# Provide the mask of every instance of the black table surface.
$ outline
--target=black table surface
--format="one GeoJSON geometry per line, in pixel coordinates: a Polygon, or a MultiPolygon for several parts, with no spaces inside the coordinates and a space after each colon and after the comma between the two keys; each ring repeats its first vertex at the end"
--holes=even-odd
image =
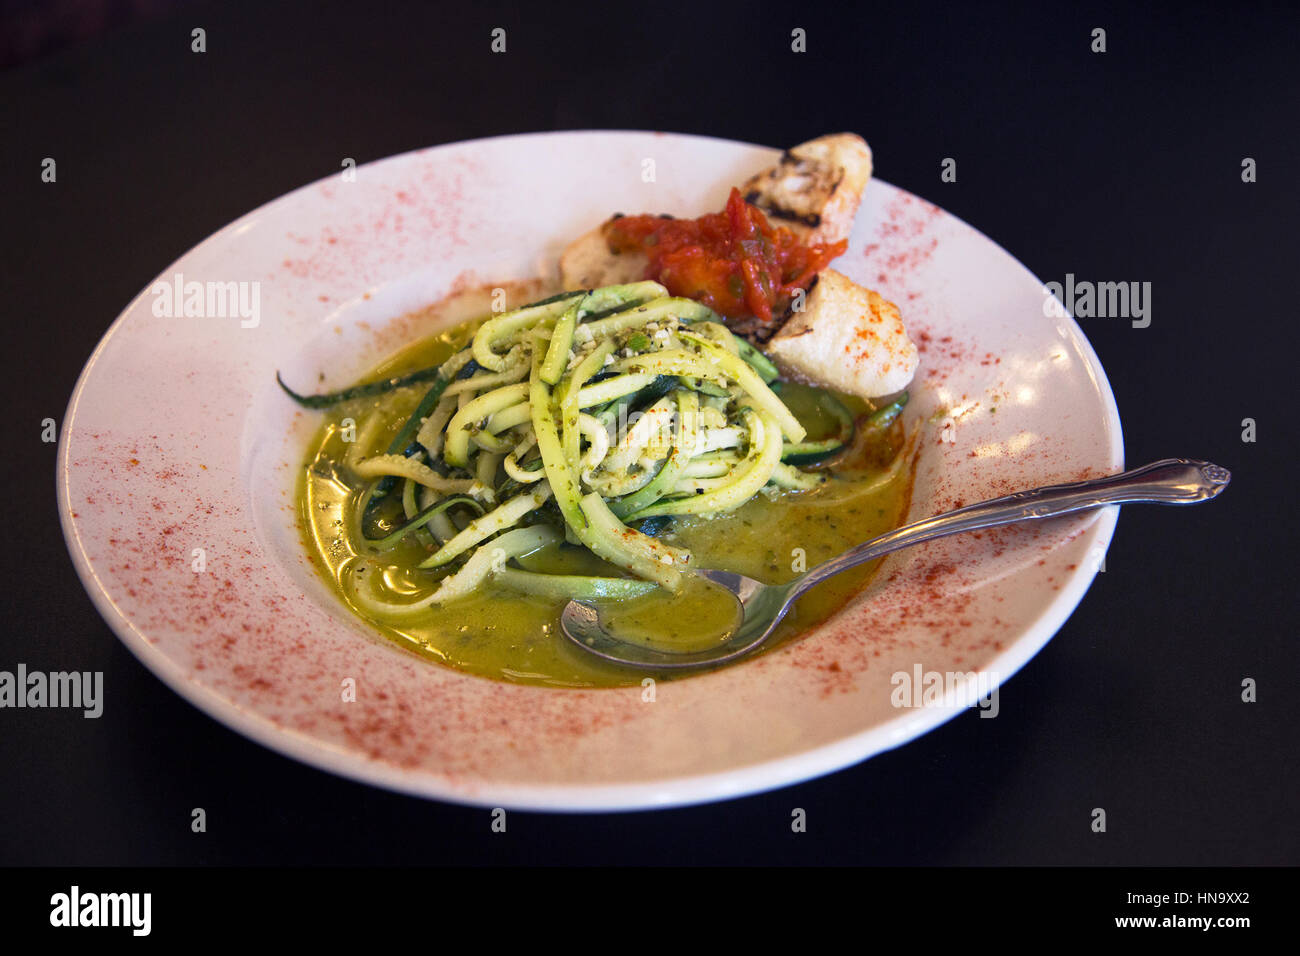
{"type": "Polygon", "coordinates": [[[1240,4],[1134,11],[1126,4],[1047,14],[1038,6],[875,4],[817,11],[801,5],[596,5],[584,11],[520,4],[234,4],[188,5],[0,74],[5,430],[3,465],[9,505],[0,668],[103,670],[107,708],[98,721],[67,711],[0,710],[0,864],[465,863],[1294,864],[1300,860],[1295,813],[1297,648],[1293,486],[1297,325],[1295,226],[1300,79],[1294,54],[1300,20],[1281,6],[1240,4]],[[402,796],[331,776],[261,748],[189,706],[138,663],[99,617],[76,576],[58,526],[54,445],[41,441],[42,419],[61,420],[80,368],[124,305],[189,247],[248,210],[339,168],[428,145],[512,132],[576,128],[656,129],[788,146],[828,131],[857,130],[872,143],[879,176],[962,216],[1046,279],[1151,282],[1151,324],[1140,330],[1124,319],[1079,319],[1115,390],[1130,464],[1171,456],[1206,458],[1233,469],[1233,485],[1217,503],[1192,509],[1125,509],[1102,573],[1051,643],[1004,687],[996,721],[965,714],[904,747],[815,781],[721,804],[630,814],[513,814],[507,835],[491,833],[488,811],[402,796]],[[57,183],[40,182],[42,158],[57,158],[57,183]],[[206,808],[207,833],[191,832],[191,808],[206,808]],[[507,53],[490,52],[492,28],[506,29],[507,53]],[[191,53],[192,28],[206,29],[207,52],[191,53]],[[807,833],[791,832],[792,808],[806,809],[807,833]],[[941,181],[943,158],[957,159],[957,182],[941,181]],[[807,53],[791,52],[792,29],[806,30],[807,53]],[[1090,829],[1094,807],[1107,810],[1105,834],[1090,829]],[[1243,159],[1256,160],[1257,182],[1242,182],[1243,159]],[[1106,52],[1092,51],[1094,27],[1106,30],[1106,52]],[[1244,680],[1256,681],[1257,701],[1242,701],[1244,680]]]}

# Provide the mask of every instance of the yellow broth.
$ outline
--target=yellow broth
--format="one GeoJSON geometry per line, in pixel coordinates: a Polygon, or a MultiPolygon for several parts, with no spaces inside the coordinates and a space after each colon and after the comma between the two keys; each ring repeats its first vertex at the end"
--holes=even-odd
{"type": "MultiPolygon", "coordinates": [[[[469,597],[429,608],[414,620],[385,620],[362,611],[348,595],[362,558],[372,565],[376,556],[362,538],[355,516],[364,485],[341,464],[353,438],[376,413],[385,423],[362,454],[380,453],[398,432],[428,387],[427,382],[375,398],[354,400],[331,407],[308,452],[297,490],[304,543],[338,598],[397,644],[453,668],[494,679],[540,685],[613,687],[639,684],[648,672],[616,666],[574,647],[559,630],[561,602],[516,592],[491,580],[469,597]]],[[[859,426],[854,446],[831,465],[832,479],[814,491],[756,496],[736,511],[708,518],[687,515],[676,519],[663,538],[692,552],[694,566],[733,570],[769,583],[783,582],[857,544],[897,526],[905,514],[912,476],[903,463],[903,432],[897,421],[888,431],[869,433],[859,426]]],[[[638,626],[646,641],[664,649],[693,650],[719,641],[716,629],[735,625],[731,597],[690,585],[674,596],[659,590],[606,613],[638,626]]],[[[776,647],[825,621],[865,585],[875,564],[842,573],[802,596],[766,647],[776,647]]],[[[430,550],[411,535],[384,556],[383,586],[393,601],[417,598],[433,588],[438,575],[415,568],[430,550]]],[[[480,319],[408,346],[379,367],[366,380],[380,380],[439,363],[467,342],[480,319]]],[[[525,570],[568,574],[624,575],[582,548],[560,543],[517,560],[525,570]]],[[[856,415],[870,410],[864,402],[839,396],[856,415]]],[[[819,437],[816,421],[810,423],[810,437],[819,437]]]]}

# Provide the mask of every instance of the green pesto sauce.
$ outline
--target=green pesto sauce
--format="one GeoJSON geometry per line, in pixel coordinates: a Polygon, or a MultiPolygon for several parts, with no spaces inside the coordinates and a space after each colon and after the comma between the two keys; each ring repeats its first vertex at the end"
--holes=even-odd
{"type": "MultiPolygon", "coordinates": [[[[521,594],[489,581],[478,593],[443,606],[433,606],[414,623],[373,619],[349,599],[346,585],[366,547],[345,516],[354,513],[362,488],[348,485],[340,462],[352,445],[343,440],[378,412],[387,423],[364,453],[382,452],[418,403],[427,385],[338,405],[324,412],[325,420],[308,449],[297,492],[303,542],[328,583],[342,601],[397,644],[446,665],[488,678],[539,685],[604,687],[637,685],[650,672],[612,665],[572,645],[558,629],[562,602],[521,594]]],[[[889,467],[903,451],[902,430],[899,424],[883,434],[863,437],[831,468],[832,480],[810,492],[755,497],[734,512],[711,517],[678,517],[664,539],[692,550],[695,566],[736,571],[769,583],[784,582],[851,547],[899,525],[905,513],[912,478],[907,468],[889,467]]],[[[639,630],[647,642],[664,649],[696,650],[720,641],[736,623],[734,599],[698,579],[674,596],[660,590],[606,611],[606,616],[639,630]]],[[[768,650],[797,637],[827,619],[864,587],[875,567],[875,563],[841,573],[801,597],[767,645],[768,650]]],[[[468,341],[481,319],[413,344],[379,366],[369,378],[377,380],[439,363],[468,341]]],[[[384,584],[395,600],[427,594],[437,577],[415,567],[430,551],[410,536],[389,554],[393,566],[383,573],[384,584]]],[[[584,549],[561,543],[526,556],[517,562],[527,570],[554,573],[624,575],[584,549]]],[[[834,431],[834,423],[811,420],[816,410],[799,407],[797,395],[784,397],[815,438],[834,431]]],[[[861,400],[839,396],[856,415],[869,409],[861,400]]]]}
{"type": "Polygon", "coordinates": [[[731,592],[702,577],[688,577],[679,593],[671,596],[660,590],[629,600],[608,603],[602,614],[602,619],[609,630],[626,640],[658,650],[680,653],[704,651],[720,645],[735,633],[741,621],[740,604],[731,592]]]}

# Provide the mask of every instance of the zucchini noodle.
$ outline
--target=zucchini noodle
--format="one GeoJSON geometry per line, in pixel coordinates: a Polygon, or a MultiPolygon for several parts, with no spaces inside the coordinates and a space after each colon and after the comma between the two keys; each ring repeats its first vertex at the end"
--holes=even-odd
{"type": "Polygon", "coordinates": [[[668,516],[723,514],[740,507],[760,492],[769,495],[808,493],[831,479],[828,472],[809,467],[844,449],[856,428],[853,418],[830,392],[812,390],[839,423],[840,435],[805,442],[806,429],[782,397],[802,387],[779,380],[776,367],[755,346],[733,334],[711,310],[649,281],[567,293],[486,319],[464,346],[439,366],[382,385],[360,385],[325,396],[288,395],[312,408],[432,382],[419,405],[385,450],[379,439],[398,425],[381,410],[370,413],[341,461],[341,477],[352,489],[348,527],[360,530],[360,556],[348,569],[346,589],[360,609],[400,620],[469,595],[490,578],[515,591],[551,598],[624,599],[661,587],[676,592],[692,563],[691,553],[658,535],[668,516]],[[547,574],[509,565],[513,559],[566,542],[581,545],[612,567],[613,575],[547,574]],[[423,547],[423,558],[398,560],[394,548],[423,547]],[[412,587],[430,590],[406,602],[412,587]]]}

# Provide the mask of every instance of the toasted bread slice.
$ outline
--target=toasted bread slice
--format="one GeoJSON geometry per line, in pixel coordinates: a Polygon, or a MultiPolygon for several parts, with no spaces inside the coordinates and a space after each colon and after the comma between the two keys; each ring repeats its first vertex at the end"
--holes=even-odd
{"type": "Polygon", "coordinates": [[[824,269],[806,299],[803,310],[795,311],[766,345],[767,354],[785,370],[812,382],[865,398],[875,398],[899,392],[911,382],[919,363],[918,351],[906,333],[897,307],[874,291],[858,285],[833,269],[824,269]]]}
{"type": "Polygon", "coordinates": [[[560,258],[560,268],[562,287],[567,290],[598,288],[604,286],[638,281],[644,278],[648,265],[648,257],[643,253],[634,251],[615,253],[609,249],[600,226],[580,236],[566,247],[560,258]]]}
{"type": "MultiPolygon", "coordinates": [[[[755,175],[740,188],[745,200],[759,207],[775,225],[787,227],[807,243],[834,243],[849,236],[861,197],[872,173],[872,154],[866,142],[856,134],[844,133],[819,137],[788,150],[777,165],[755,175]]],[[[598,227],[578,238],[565,248],[560,261],[561,281],[566,289],[595,287],[644,279],[649,260],[639,252],[611,253],[598,227]]]]}
{"type": "Polygon", "coordinates": [[[823,136],[787,150],[777,165],[754,176],[739,188],[746,201],[759,207],[774,224],[786,226],[808,243],[834,243],[849,236],[862,194],[872,174],[872,154],[866,142],[856,134],[842,133],[823,136]]]}

